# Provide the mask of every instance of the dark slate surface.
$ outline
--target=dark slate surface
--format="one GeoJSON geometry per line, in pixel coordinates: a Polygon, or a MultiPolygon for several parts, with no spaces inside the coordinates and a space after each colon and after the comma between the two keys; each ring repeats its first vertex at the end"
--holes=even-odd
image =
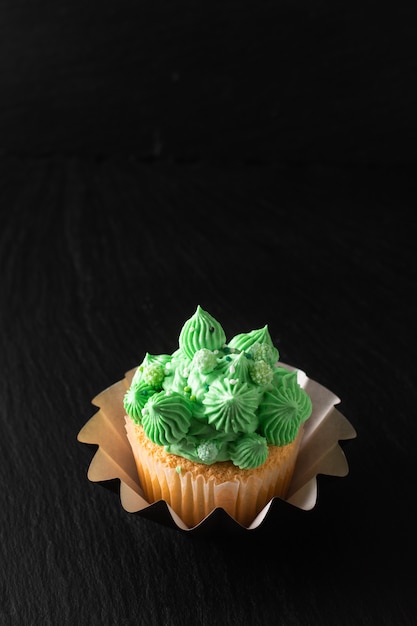
{"type": "Polygon", "coordinates": [[[415,85],[417,54],[415,42],[415,4],[399,2],[394,7],[370,0],[338,6],[330,2],[294,2],[214,0],[143,3],[132,0],[82,2],[78,0],[38,1],[36,5],[20,0],[3,0],[0,6],[0,148],[15,153],[88,152],[109,154],[128,150],[145,157],[197,158],[304,161],[399,161],[416,158],[417,137],[415,119],[417,101],[415,85]]]}
{"type": "Polygon", "coordinates": [[[5,2],[1,4],[0,109],[0,477],[0,624],[10,625],[102,624],[179,625],[415,625],[417,612],[415,564],[416,485],[415,366],[416,273],[414,212],[416,203],[415,92],[413,77],[417,54],[412,43],[412,10],[399,5],[395,13],[369,3],[340,10],[328,5],[261,3],[93,4],[5,2]],[[358,438],[342,444],[351,470],[346,478],[319,477],[318,505],[308,514],[275,507],[259,530],[235,534],[194,536],[123,511],[117,493],[88,481],[86,473],[95,450],[76,441],[78,431],[95,411],[90,399],[137,364],[145,352],[174,351],[180,327],[199,303],[220,320],[228,336],[267,324],[284,361],[299,367],[342,398],[340,409],[357,430],[358,438]]]}

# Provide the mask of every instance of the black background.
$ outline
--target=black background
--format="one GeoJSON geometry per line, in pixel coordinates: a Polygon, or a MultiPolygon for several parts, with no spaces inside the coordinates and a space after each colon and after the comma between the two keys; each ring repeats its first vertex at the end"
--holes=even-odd
{"type": "Polygon", "coordinates": [[[1,624],[275,625],[416,624],[416,438],[416,232],[414,224],[417,152],[415,8],[403,4],[307,2],[26,2],[0,2],[0,440],[1,624]],[[344,478],[320,476],[318,502],[312,512],[283,512],[276,506],[260,529],[229,535],[195,536],[123,511],[116,493],[89,482],[86,475],[94,450],[77,442],[77,433],[95,411],[90,400],[150,353],[174,351],[182,324],[199,304],[220,321],[228,337],[267,324],[284,361],[300,368],[341,397],[340,409],[357,430],[358,438],[343,444],[351,472],[344,478]]]}

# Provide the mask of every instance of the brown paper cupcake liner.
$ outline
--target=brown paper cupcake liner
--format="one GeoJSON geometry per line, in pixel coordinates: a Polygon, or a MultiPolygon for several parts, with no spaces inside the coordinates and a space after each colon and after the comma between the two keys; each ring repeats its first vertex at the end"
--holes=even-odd
{"type": "MultiPolygon", "coordinates": [[[[267,503],[275,496],[283,496],[287,494],[296,462],[299,448],[303,435],[303,427],[300,428],[298,435],[293,442],[282,448],[273,447],[265,464],[253,470],[233,470],[234,479],[226,480],[224,473],[220,482],[206,467],[196,463],[182,467],[183,459],[177,455],[168,455],[169,463],[159,457],[160,447],[147,441],[147,445],[142,445],[144,434],[143,429],[126,416],[125,420],[127,437],[130,443],[136,463],[139,479],[147,500],[153,502],[164,499],[189,527],[197,526],[214,508],[222,508],[243,526],[248,526],[267,503]]],[[[220,465],[223,469],[227,462],[220,465]]]]}
{"type": "MultiPolygon", "coordinates": [[[[142,490],[132,450],[126,434],[123,397],[130,384],[136,368],[126,373],[125,378],[112,385],[97,395],[91,402],[100,409],[87,422],[78,434],[78,441],[88,444],[96,444],[98,448],[90,464],[87,475],[90,481],[102,483],[116,479],[120,480],[120,498],[122,507],[128,512],[142,515],[155,521],[189,531],[206,526],[212,527],[216,508],[208,514],[197,526],[189,527],[166,502],[169,516],[161,514],[161,508],[147,501],[142,490]]],[[[309,378],[301,370],[297,370],[298,379],[311,398],[313,408],[311,416],[304,426],[304,431],[295,468],[285,501],[290,505],[305,511],[313,509],[317,501],[317,476],[321,474],[342,477],[347,475],[349,470],[345,455],[338,441],[356,438],[356,432],[350,423],[334,406],[341,401],[336,395],[323,386],[309,378]]],[[[272,498],[259,514],[244,527],[249,530],[257,528],[262,524],[271,506],[276,498],[272,498]]],[[[243,527],[229,514],[236,527],[243,527]]],[[[285,367],[292,370],[297,368],[281,363],[285,367]]]]}

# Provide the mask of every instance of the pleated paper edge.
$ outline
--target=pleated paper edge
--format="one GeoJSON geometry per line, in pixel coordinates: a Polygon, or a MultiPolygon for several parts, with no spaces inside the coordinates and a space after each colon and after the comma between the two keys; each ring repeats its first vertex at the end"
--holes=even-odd
{"type": "MultiPolygon", "coordinates": [[[[354,439],[358,434],[344,415],[334,407],[341,401],[336,395],[324,386],[308,377],[303,371],[288,364],[279,364],[297,372],[299,382],[308,392],[312,400],[313,413],[306,423],[306,427],[288,497],[284,502],[298,509],[310,511],[317,505],[317,475],[345,477],[349,472],[348,462],[339,442],[345,440],[354,439]],[[303,467],[303,457],[306,452],[313,457],[318,436],[321,443],[327,440],[320,455],[309,468],[303,467]]],[[[123,423],[124,417],[122,398],[130,384],[136,367],[126,372],[125,377],[102,391],[93,398],[92,404],[100,409],[83,425],[76,438],[79,442],[98,446],[88,468],[87,477],[91,482],[100,483],[118,479],[120,482],[119,495],[122,508],[132,514],[154,508],[155,503],[149,504],[143,496],[143,492],[138,481],[137,472],[132,452],[126,437],[123,423]]],[[[215,513],[216,508],[198,524],[192,527],[187,526],[165,501],[166,507],[174,524],[178,529],[191,532],[208,524],[215,513]]],[[[248,527],[242,525],[230,515],[224,512],[237,526],[246,530],[254,530],[262,524],[275,500],[280,498],[272,498],[248,527]]],[[[149,517],[160,523],[159,514],[155,508],[155,515],[150,512],[149,517]]]]}

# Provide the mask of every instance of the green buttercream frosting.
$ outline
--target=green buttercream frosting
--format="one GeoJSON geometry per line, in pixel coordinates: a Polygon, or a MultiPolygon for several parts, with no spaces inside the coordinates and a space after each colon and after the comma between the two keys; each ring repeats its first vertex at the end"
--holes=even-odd
{"type": "Polygon", "coordinates": [[[157,389],[162,388],[162,383],[166,374],[169,370],[167,369],[173,356],[164,354],[160,355],[151,355],[147,352],[144,359],[137,369],[132,380],[132,384],[143,382],[157,389]]]}
{"type": "Polygon", "coordinates": [[[129,389],[125,394],[123,402],[126,413],[135,422],[142,425],[148,438],[168,451],[199,463],[209,464],[229,460],[242,469],[254,468],[263,464],[268,456],[268,445],[282,446],[294,440],[302,423],[311,415],[311,400],[298,383],[296,374],[277,364],[279,354],[266,327],[237,335],[227,345],[225,334],[220,324],[199,306],[193,316],[186,321],[180,333],[178,349],[171,354],[152,355],[147,353],[136,371],[129,389]]]}
{"type": "Polygon", "coordinates": [[[182,439],[188,431],[192,414],[190,403],[183,395],[173,392],[168,392],[162,391],[151,396],[142,411],[142,425],[146,435],[150,440],[159,445],[165,445],[176,442],[182,439]]]}
{"type": "Polygon", "coordinates": [[[195,314],[184,324],[179,337],[179,346],[191,360],[196,352],[203,348],[211,350],[219,350],[225,343],[226,337],[222,327],[213,317],[198,305],[195,314]]]}
{"type": "Polygon", "coordinates": [[[241,352],[239,353],[229,353],[224,356],[220,362],[220,366],[224,372],[224,376],[230,379],[250,383],[252,379],[250,372],[252,361],[245,352],[241,352]]]}
{"type": "Polygon", "coordinates": [[[125,394],[123,402],[126,413],[132,418],[134,422],[140,424],[142,415],[142,410],[149,399],[156,391],[153,387],[149,386],[144,380],[136,383],[132,383],[130,387],[125,394]]]}
{"type": "Polygon", "coordinates": [[[209,423],[214,426],[217,430],[227,433],[251,432],[255,431],[258,425],[256,413],[259,400],[259,390],[253,386],[239,381],[233,382],[229,379],[226,378],[217,380],[211,385],[206,393],[202,402],[203,406],[203,413],[209,423]]]}
{"type": "Polygon", "coordinates": [[[192,369],[189,375],[187,380],[187,384],[184,389],[190,394],[190,398],[194,400],[202,401],[205,397],[207,392],[212,384],[218,379],[219,373],[217,370],[207,374],[203,374],[197,370],[192,369]]]}
{"type": "Polygon", "coordinates": [[[279,355],[278,349],[273,344],[267,325],[266,324],[263,328],[251,331],[248,333],[242,333],[237,335],[231,339],[228,345],[232,348],[247,352],[256,360],[259,358],[266,360],[264,356],[259,356],[260,349],[264,351],[268,350],[268,360],[271,365],[273,365],[278,361],[279,355]],[[251,351],[254,350],[254,355],[252,356],[251,351]],[[261,345],[266,343],[266,347],[261,345]]]}
{"type": "Polygon", "coordinates": [[[263,464],[268,456],[268,447],[267,440],[256,432],[249,434],[245,434],[238,438],[231,447],[231,459],[235,465],[242,469],[249,469],[263,464]]]}
{"type": "Polygon", "coordinates": [[[294,440],[302,423],[310,417],[312,409],[311,399],[304,390],[298,384],[295,372],[284,375],[277,376],[277,386],[273,387],[265,393],[258,410],[260,426],[260,430],[270,444],[278,446],[282,446],[287,444],[294,440]]]}

